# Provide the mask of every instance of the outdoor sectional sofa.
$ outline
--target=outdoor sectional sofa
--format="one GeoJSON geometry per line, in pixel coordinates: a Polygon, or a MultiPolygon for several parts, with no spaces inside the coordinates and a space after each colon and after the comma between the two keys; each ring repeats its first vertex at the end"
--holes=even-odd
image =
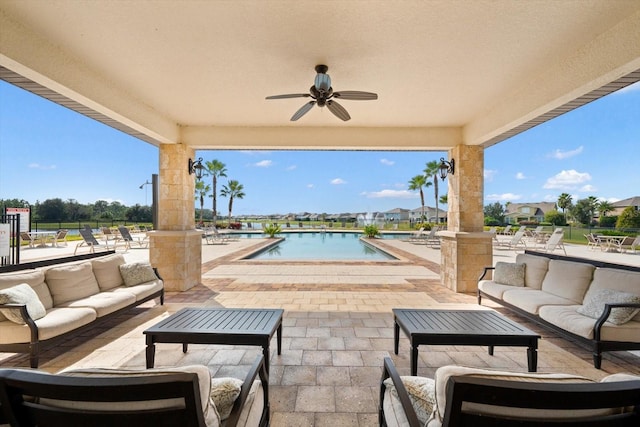
{"type": "Polygon", "coordinates": [[[39,355],[43,348],[54,346],[62,340],[77,335],[82,329],[91,327],[123,311],[155,298],[160,297],[160,304],[164,304],[164,285],[156,270],[147,263],[126,263],[122,254],[111,254],[69,263],[0,274],[0,352],[30,353],[30,367],[37,368],[39,355]]]}
{"type": "Polygon", "coordinates": [[[496,267],[486,267],[478,282],[478,305],[483,297],[492,300],[592,350],[595,368],[600,369],[603,351],[640,350],[640,268],[636,267],[527,251],[516,256],[516,263],[496,263],[496,267]],[[493,271],[493,280],[486,280],[488,271],[493,271]]]}

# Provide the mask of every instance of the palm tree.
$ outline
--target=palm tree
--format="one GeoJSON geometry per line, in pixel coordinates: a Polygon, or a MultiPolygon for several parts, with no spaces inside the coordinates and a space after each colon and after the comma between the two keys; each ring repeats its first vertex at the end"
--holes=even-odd
{"type": "Polygon", "coordinates": [[[614,210],[614,209],[613,205],[609,202],[605,200],[599,201],[597,210],[601,216],[606,217],[608,213],[614,210]]]}
{"type": "Polygon", "coordinates": [[[424,221],[425,217],[425,211],[424,213],[425,205],[423,188],[427,184],[425,175],[415,175],[409,182],[408,190],[419,190],[420,197],[421,201],[421,220],[424,221]]]}
{"type": "Polygon", "coordinates": [[[438,179],[440,162],[436,161],[432,161],[427,163],[424,172],[428,181],[432,176],[433,178],[434,191],[435,197],[436,219],[436,223],[440,223],[439,211],[439,207],[438,202],[439,204],[438,189],[438,179]]]}
{"type": "Polygon", "coordinates": [[[200,218],[199,222],[203,224],[203,215],[204,197],[211,191],[211,187],[207,184],[206,184],[201,180],[197,180],[195,185],[196,199],[199,199],[200,203],[200,218]]]}
{"type": "Polygon", "coordinates": [[[233,202],[235,197],[236,198],[240,199],[244,198],[245,194],[243,191],[243,185],[236,180],[229,180],[227,185],[223,185],[220,195],[223,197],[228,197],[229,199],[228,207],[229,211],[229,224],[231,223],[233,202]]]}
{"type": "Polygon", "coordinates": [[[589,196],[587,199],[588,204],[589,208],[590,219],[590,223],[592,222],[599,205],[599,203],[598,199],[594,196],[589,196]]]}
{"type": "Polygon", "coordinates": [[[566,193],[562,193],[559,197],[557,203],[558,207],[562,209],[564,217],[565,222],[565,224],[567,220],[566,215],[566,209],[571,207],[572,205],[572,196],[566,193]]]}
{"type": "Polygon", "coordinates": [[[449,195],[445,194],[441,196],[440,197],[439,202],[442,204],[448,204],[448,196],[449,195]]]}
{"type": "Polygon", "coordinates": [[[212,177],[213,192],[211,197],[213,198],[213,204],[212,208],[213,218],[214,227],[217,221],[217,179],[220,177],[226,177],[226,165],[215,158],[214,160],[205,162],[205,166],[207,171],[212,177]]]}

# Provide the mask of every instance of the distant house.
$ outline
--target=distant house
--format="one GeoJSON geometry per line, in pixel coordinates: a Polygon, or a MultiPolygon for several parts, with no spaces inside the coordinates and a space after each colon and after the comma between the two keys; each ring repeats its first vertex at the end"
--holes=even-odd
{"type": "Polygon", "coordinates": [[[620,215],[627,207],[631,206],[635,208],[635,210],[640,211],[640,196],[637,196],[629,198],[612,203],[611,204],[614,210],[607,215],[615,216],[620,215]]]}
{"type": "MultiPolygon", "coordinates": [[[[436,219],[436,210],[434,207],[424,206],[424,214],[426,218],[427,222],[437,223],[443,223],[447,221],[447,211],[439,209],[438,222],[436,219]]],[[[422,207],[419,207],[410,211],[409,218],[411,222],[420,222],[422,217],[422,207]]]]}
{"type": "Polygon", "coordinates": [[[545,214],[548,212],[556,209],[556,204],[552,202],[541,202],[539,203],[510,203],[506,205],[505,222],[507,224],[518,224],[521,222],[543,222],[545,214]]]}
{"type": "Polygon", "coordinates": [[[409,220],[410,214],[410,210],[408,209],[396,208],[383,213],[385,221],[390,222],[394,222],[405,221],[409,220]]]}

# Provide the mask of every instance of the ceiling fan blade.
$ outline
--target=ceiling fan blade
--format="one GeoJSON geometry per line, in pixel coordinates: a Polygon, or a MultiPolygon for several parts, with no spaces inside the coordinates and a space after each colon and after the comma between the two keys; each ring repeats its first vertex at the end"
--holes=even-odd
{"type": "Polygon", "coordinates": [[[333,96],[336,98],[339,98],[347,100],[374,100],[378,99],[378,95],[375,93],[359,91],[340,91],[338,92],[334,92],[333,96]]]}
{"type": "Polygon", "coordinates": [[[344,121],[348,121],[351,118],[346,109],[336,102],[332,100],[330,100],[326,102],[327,109],[328,108],[335,116],[344,121]]]}
{"type": "Polygon", "coordinates": [[[270,100],[268,99],[280,99],[293,98],[306,97],[310,97],[310,94],[284,94],[280,95],[268,96],[264,99],[270,100]]]}
{"type": "Polygon", "coordinates": [[[308,112],[316,103],[316,101],[310,101],[302,106],[291,118],[290,121],[296,121],[308,112]]]}

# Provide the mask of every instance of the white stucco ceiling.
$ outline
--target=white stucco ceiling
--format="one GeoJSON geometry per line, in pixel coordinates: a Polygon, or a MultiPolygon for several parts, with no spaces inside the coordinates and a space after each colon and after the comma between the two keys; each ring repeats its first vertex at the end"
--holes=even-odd
{"type": "Polygon", "coordinates": [[[0,65],[141,134],[152,143],[185,143],[197,148],[328,148],[445,149],[460,144],[493,144],[504,133],[640,69],[640,0],[554,0],[312,1],[308,0],[258,1],[148,1],[0,0],[0,65]],[[309,99],[264,100],[267,95],[307,92],[315,76],[314,65],[327,63],[335,90],[369,90],[379,94],[378,101],[340,101],[353,118],[344,123],[324,109],[315,108],[295,123],[288,118],[309,99]]]}

